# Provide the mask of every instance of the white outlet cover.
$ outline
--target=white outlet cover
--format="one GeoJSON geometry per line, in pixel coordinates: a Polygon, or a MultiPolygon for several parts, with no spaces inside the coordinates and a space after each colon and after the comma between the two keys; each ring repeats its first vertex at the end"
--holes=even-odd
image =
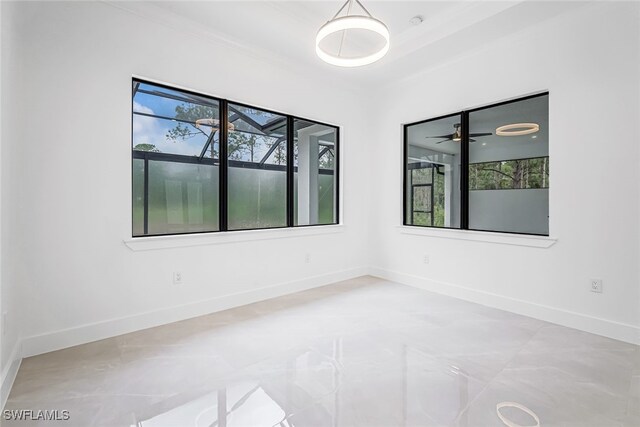
{"type": "Polygon", "coordinates": [[[603,291],[603,283],[602,279],[591,279],[590,284],[590,288],[591,292],[600,293],[604,292],[603,291]]]}
{"type": "Polygon", "coordinates": [[[183,278],[183,276],[181,272],[174,272],[173,275],[173,283],[176,284],[182,284],[183,278]]]}

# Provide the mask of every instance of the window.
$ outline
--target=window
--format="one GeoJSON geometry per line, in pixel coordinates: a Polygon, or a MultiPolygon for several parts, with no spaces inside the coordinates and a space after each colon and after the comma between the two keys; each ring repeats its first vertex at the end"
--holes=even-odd
{"type": "Polygon", "coordinates": [[[460,129],[461,115],[457,114],[422,122],[416,125],[405,127],[405,139],[412,142],[407,146],[406,158],[405,224],[412,225],[451,228],[460,228],[460,181],[461,145],[457,135],[451,136],[455,131],[460,129]],[[457,140],[450,140],[450,136],[457,140]]]}
{"type": "Polygon", "coordinates": [[[404,225],[543,235],[549,234],[549,208],[550,164],[548,146],[548,92],[516,100],[405,125],[404,130],[404,225]]]}
{"type": "Polygon", "coordinates": [[[333,126],[156,84],[134,79],[132,102],[132,204],[133,236],[164,235],[204,232],[290,227],[338,223],[338,128],[333,126]]]}
{"type": "Polygon", "coordinates": [[[336,223],[336,211],[335,207],[337,203],[336,180],[336,143],[338,136],[337,128],[325,125],[313,123],[305,120],[294,119],[294,225],[327,224],[336,223]]]}

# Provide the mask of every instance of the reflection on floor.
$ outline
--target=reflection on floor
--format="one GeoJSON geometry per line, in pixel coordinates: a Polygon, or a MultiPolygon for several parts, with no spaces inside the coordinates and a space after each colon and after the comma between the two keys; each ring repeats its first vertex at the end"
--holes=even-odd
{"type": "Polygon", "coordinates": [[[70,421],[45,423],[6,421],[3,426],[49,425],[66,426],[287,426],[475,426],[640,426],[640,347],[369,277],[365,277],[181,322],[117,337],[24,360],[5,409],[70,410],[70,421]]]}

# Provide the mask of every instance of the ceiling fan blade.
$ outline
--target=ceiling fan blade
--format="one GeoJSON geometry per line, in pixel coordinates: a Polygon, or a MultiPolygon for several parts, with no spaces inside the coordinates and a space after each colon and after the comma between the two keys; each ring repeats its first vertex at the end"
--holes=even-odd
{"type": "Polygon", "coordinates": [[[469,142],[472,143],[476,142],[476,140],[475,139],[471,139],[470,137],[469,142]]]}
{"type": "Polygon", "coordinates": [[[494,135],[491,133],[473,133],[468,135],[471,137],[476,137],[487,136],[494,135]]]}
{"type": "Polygon", "coordinates": [[[436,142],[435,143],[435,144],[439,144],[443,142],[453,140],[450,138],[448,139],[444,139],[440,141],[436,142]]]}
{"type": "Polygon", "coordinates": [[[449,134],[447,135],[431,136],[427,136],[424,138],[443,138],[452,139],[453,135],[454,134],[449,134]]]}

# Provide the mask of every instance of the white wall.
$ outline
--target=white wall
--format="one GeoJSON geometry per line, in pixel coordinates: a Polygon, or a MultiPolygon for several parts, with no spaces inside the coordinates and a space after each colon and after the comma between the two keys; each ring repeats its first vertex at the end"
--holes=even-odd
{"type": "Polygon", "coordinates": [[[0,272],[0,407],[8,395],[11,381],[18,367],[17,359],[19,352],[19,313],[26,308],[16,309],[19,304],[19,284],[9,272],[11,265],[17,261],[11,249],[22,243],[15,238],[17,234],[14,227],[21,213],[14,209],[14,201],[20,197],[19,189],[9,183],[18,181],[12,179],[18,169],[15,155],[18,142],[18,128],[13,125],[20,115],[21,106],[15,103],[19,83],[21,79],[20,68],[17,60],[18,54],[17,39],[19,29],[15,20],[15,11],[11,4],[0,2],[1,53],[0,90],[1,95],[0,150],[0,251],[1,255],[0,272]],[[6,312],[6,319],[1,315],[6,312]]]}
{"type": "MultiPolygon", "coordinates": [[[[362,274],[368,258],[365,247],[367,179],[360,171],[367,163],[365,114],[360,109],[361,93],[345,90],[338,83],[316,79],[280,65],[268,63],[233,46],[165,26],[104,3],[21,3],[14,24],[19,31],[21,77],[8,104],[24,106],[24,114],[14,114],[10,129],[17,137],[12,146],[11,194],[3,196],[13,215],[4,248],[8,280],[20,284],[20,307],[9,307],[12,316],[19,315],[25,355],[32,354],[200,313],[233,304],[362,274]],[[131,117],[131,75],[155,79],[210,94],[342,126],[342,163],[349,165],[343,172],[343,227],[338,233],[135,252],[122,243],[131,236],[131,117]],[[181,286],[172,285],[172,271],[182,271],[185,283],[181,286]],[[283,286],[252,293],[275,284],[283,286]],[[305,254],[310,253],[311,263],[305,263],[305,254]]],[[[290,236],[291,230],[270,233],[277,237],[290,236]]]]}
{"type": "MultiPolygon", "coordinates": [[[[625,339],[640,341],[639,286],[639,159],[638,140],[640,52],[637,3],[604,3],[585,5],[576,3],[575,10],[441,65],[435,66],[413,77],[385,88],[377,105],[394,105],[372,117],[379,127],[374,163],[386,165],[377,169],[372,185],[376,188],[373,245],[379,249],[374,256],[375,274],[538,316],[625,339]],[[551,159],[550,234],[558,239],[556,244],[546,249],[404,234],[401,229],[402,123],[408,123],[543,90],[550,91],[550,155],[551,159]],[[604,279],[604,294],[589,293],[589,281],[591,277],[604,279]],[[424,253],[430,254],[430,265],[422,262],[424,253]]],[[[551,7],[548,3],[538,2],[535,7],[551,7]]]]}

